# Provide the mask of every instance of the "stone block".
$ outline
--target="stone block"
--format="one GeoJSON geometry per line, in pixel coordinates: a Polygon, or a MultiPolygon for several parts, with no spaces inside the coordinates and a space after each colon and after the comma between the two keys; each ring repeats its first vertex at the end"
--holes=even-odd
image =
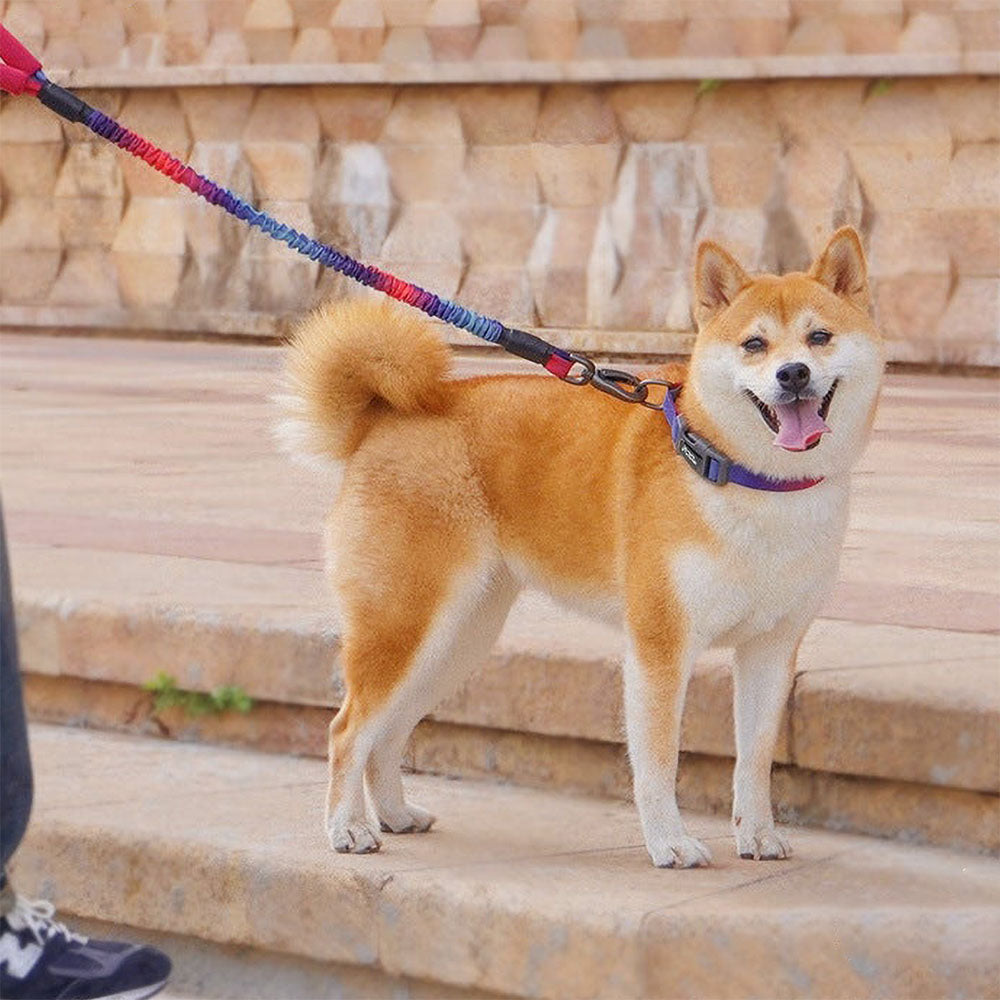
{"type": "Polygon", "coordinates": [[[432,62],[434,57],[426,31],[421,27],[391,27],[378,56],[380,62],[391,65],[432,62]]]}
{"type": "Polygon", "coordinates": [[[936,236],[950,256],[953,267],[958,275],[993,276],[1000,274],[1000,211],[985,209],[945,209],[932,212],[932,222],[936,236]]]}
{"type": "Polygon", "coordinates": [[[788,37],[784,50],[785,54],[804,56],[826,56],[843,54],[847,49],[847,42],[843,31],[838,25],[818,16],[806,16],[797,22],[788,37]]]}
{"type": "MultiPolygon", "coordinates": [[[[65,34],[75,31],[80,25],[82,18],[82,5],[81,0],[65,0],[65,2],[56,2],[27,5],[35,7],[41,16],[44,29],[47,38],[56,33],[65,34]]],[[[10,5],[7,13],[3,13],[5,23],[9,23],[9,15],[10,5]]],[[[12,24],[9,28],[16,35],[23,38],[12,24]]],[[[148,4],[133,4],[137,8],[146,8],[148,4]]],[[[127,27],[129,22],[129,17],[126,11],[125,21],[127,27]]]]}
{"type": "Polygon", "coordinates": [[[298,200],[308,200],[312,194],[315,169],[315,146],[300,142],[278,141],[254,141],[245,142],[244,151],[252,169],[255,187],[260,197],[267,199],[298,200]]]}
{"type": "Polygon", "coordinates": [[[477,0],[434,0],[427,14],[426,29],[435,60],[449,61],[469,59],[475,50],[481,31],[480,15],[477,0]]]}
{"type": "Polygon", "coordinates": [[[949,274],[951,267],[948,244],[940,238],[940,227],[935,210],[923,209],[906,212],[887,212],[876,215],[868,242],[867,253],[870,270],[874,277],[896,277],[908,274],[949,274]]]}
{"type": "Polygon", "coordinates": [[[252,0],[247,8],[242,24],[244,29],[253,30],[271,30],[294,29],[296,24],[292,8],[288,0],[252,0]]]}
{"type": "Polygon", "coordinates": [[[636,142],[663,142],[679,140],[686,135],[694,114],[696,87],[694,83],[657,82],[616,85],[609,93],[609,103],[616,115],[623,138],[636,142]]]}
{"type": "Polygon", "coordinates": [[[32,250],[60,250],[62,246],[57,216],[50,198],[39,198],[19,197],[10,201],[0,219],[0,248],[6,256],[12,251],[32,250]]]}
{"type": "Polygon", "coordinates": [[[913,14],[909,19],[899,38],[898,47],[899,51],[909,53],[958,55],[961,51],[961,42],[957,26],[951,15],[920,11],[913,14]]]}
{"type": "Polygon", "coordinates": [[[463,175],[464,149],[457,145],[417,145],[389,144],[384,147],[384,156],[389,168],[393,190],[402,201],[447,204],[461,185],[463,175]]]}
{"type": "Polygon", "coordinates": [[[525,33],[530,59],[542,61],[562,61],[571,59],[575,50],[579,31],[579,27],[574,0],[528,0],[524,7],[521,22],[525,33]]]}
{"type": "Polygon", "coordinates": [[[35,53],[41,52],[45,41],[46,30],[41,5],[20,0],[13,0],[6,5],[6,10],[3,14],[5,25],[29,50],[35,53]]]}
{"type": "Polygon", "coordinates": [[[112,146],[95,142],[79,142],[70,146],[67,150],[54,191],[56,198],[73,198],[120,199],[124,198],[124,186],[120,162],[122,154],[112,146]]]}
{"type": "Polygon", "coordinates": [[[779,142],[781,138],[775,116],[766,96],[766,90],[759,85],[743,86],[730,86],[724,85],[714,91],[701,95],[697,102],[687,139],[692,142],[737,142],[766,144],[779,142]]]}
{"type": "Polygon", "coordinates": [[[877,212],[915,210],[938,202],[951,174],[948,151],[917,145],[864,143],[850,147],[851,161],[866,194],[877,212]]]}
{"type": "Polygon", "coordinates": [[[434,0],[381,0],[381,5],[386,24],[390,27],[421,27],[426,23],[434,0]]]}
{"type": "Polygon", "coordinates": [[[734,209],[713,208],[707,214],[703,224],[697,234],[698,240],[713,240],[722,244],[749,270],[759,270],[762,262],[768,225],[767,215],[762,208],[734,209]]]}
{"type": "MultiPolygon", "coordinates": [[[[1000,339],[1000,277],[994,274],[989,276],[966,276],[959,279],[938,325],[938,336],[947,340],[997,344],[1000,339]]],[[[996,734],[995,718],[990,726],[996,734]]]]}
{"type": "Polygon", "coordinates": [[[948,77],[935,80],[934,87],[942,112],[955,144],[990,142],[1000,140],[1000,93],[995,79],[967,77],[948,77]]]}
{"type": "Polygon", "coordinates": [[[127,38],[120,6],[112,3],[101,3],[88,8],[77,32],[76,39],[87,66],[98,67],[107,67],[123,65],[127,51],[127,38]]]}
{"type": "Polygon", "coordinates": [[[947,167],[947,181],[937,202],[942,208],[973,208],[995,210],[1000,208],[1000,143],[967,143],[958,148],[947,167]]]}
{"type": "Polygon", "coordinates": [[[677,54],[684,36],[686,20],[676,4],[668,0],[661,2],[654,0],[625,0],[621,14],[621,26],[630,54],[633,58],[665,58],[677,54]]]}
{"type": "Polygon", "coordinates": [[[461,227],[463,247],[470,262],[496,265],[523,266],[528,258],[540,220],[541,212],[537,207],[513,208],[495,208],[468,206],[457,210],[456,214],[461,227]]]}
{"type": "Polygon", "coordinates": [[[479,0],[480,16],[484,25],[514,25],[519,22],[526,0],[479,0]]]}
{"type": "Polygon", "coordinates": [[[736,25],[731,18],[722,17],[718,19],[694,18],[688,20],[680,45],[679,56],[691,58],[724,58],[736,56],[736,25]]]}
{"type": "Polygon", "coordinates": [[[185,236],[182,218],[173,199],[138,197],[130,200],[112,245],[116,255],[144,254],[182,257],[185,250],[185,236]]]}
{"type": "Polygon", "coordinates": [[[0,257],[0,301],[12,304],[35,304],[44,300],[56,277],[61,265],[63,251],[54,249],[24,249],[14,253],[9,252],[9,247],[4,238],[5,219],[0,225],[0,257]]]}
{"type": "Polygon", "coordinates": [[[472,58],[477,61],[508,62],[526,61],[530,58],[524,31],[519,27],[512,25],[488,25],[483,28],[472,58]]]}
{"type": "Polygon", "coordinates": [[[330,30],[326,27],[308,27],[301,30],[293,46],[289,56],[290,61],[294,62],[312,64],[329,64],[337,61],[337,53],[330,30]]]}
{"type": "Polygon", "coordinates": [[[312,204],[312,209],[318,230],[326,240],[365,260],[378,255],[387,234],[393,202],[388,169],[380,149],[372,144],[355,143],[330,148],[321,163],[312,204]]]}
{"type": "Polygon", "coordinates": [[[844,37],[847,51],[853,54],[884,54],[898,51],[900,38],[904,23],[904,13],[900,2],[887,6],[869,8],[862,4],[858,4],[838,12],[837,24],[844,37]]]}
{"type": "Polygon", "coordinates": [[[63,265],[55,282],[47,296],[47,302],[56,305],[71,305],[91,307],[119,306],[119,298],[116,269],[109,253],[104,249],[78,247],[68,251],[63,265]]]}
{"type": "Polygon", "coordinates": [[[499,147],[471,147],[465,157],[465,168],[461,191],[461,202],[470,206],[515,209],[537,205],[539,201],[539,192],[532,149],[529,145],[511,145],[499,147]]]}
{"type": "MultiPolygon", "coordinates": [[[[141,34],[162,34],[167,30],[168,18],[168,4],[158,3],[142,0],[124,6],[122,12],[124,25],[129,39],[141,34]]],[[[80,1],[73,4],[46,4],[47,7],[60,8],[67,6],[75,6],[78,12],[76,20],[79,20],[80,1]]]]}
{"type": "Polygon", "coordinates": [[[946,274],[909,274],[901,277],[880,278],[874,287],[875,315],[887,337],[905,340],[933,340],[950,296],[951,276],[946,274]]]}
{"type": "MultiPolygon", "coordinates": [[[[459,268],[462,263],[461,233],[458,224],[450,213],[442,211],[439,206],[429,207],[417,205],[409,205],[403,207],[384,243],[381,256],[385,260],[407,266],[414,263],[428,263],[459,268]]],[[[457,277],[452,289],[457,285],[457,277]]]]}
{"type": "Polygon", "coordinates": [[[294,24],[301,30],[312,27],[327,27],[336,5],[337,0],[290,0],[294,24]]]}
{"type": "Polygon", "coordinates": [[[525,268],[521,266],[497,266],[487,260],[482,263],[470,263],[458,292],[458,298],[464,304],[486,315],[501,317],[505,323],[520,326],[533,326],[536,322],[533,293],[525,268]]]}
{"type": "Polygon", "coordinates": [[[36,100],[5,98],[0,106],[0,138],[6,151],[8,144],[63,143],[63,135],[60,119],[36,100]]]}
{"type": "Polygon", "coordinates": [[[782,133],[791,147],[819,145],[826,147],[831,145],[844,146],[855,134],[869,81],[861,79],[829,79],[824,81],[778,80],[769,83],[764,96],[770,107],[770,112],[777,120],[782,133]]]}
{"type": "Polygon", "coordinates": [[[627,59],[629,55],[628,46],[624,35],[617,24],[598,23],[584,25],[577,42],[575,53],[575,58],[583,60],[610,60],[627,59]]]}
{"type": "Polygon", "coordinates": [[[393,94],[389,87],[337,86],[325,87],[317,86],[312,89],[313,102],[318,114],[322,136],[340,142],[375,142],[382,133],[388,115],[393,103],[393,94]]]}
{"type": "Polygon", "coordinates": [[[601,214],[598,208],[550,208],[539,229],[529,259],[528,268],[540,324],[555,327],[582,327],[586,321],[587,269],[601,214]]]}
{"type": "Polygon", "coordinates": [[[707,162],[713,202],[721,207],[749,207],[762,205],[769,199],[777,183],[781,149],[778,144],[749,144],[716,142],[707,147],[707,162]]]}
{"type": "Polygon", "coordinates": [[[789,33],[789,25],[786,19],[762,17],[744,17],[739,19],[735,33],[734,44],[737,55],[746,58],[756,58],[781,54],[787,41],[789,33]]]}
{"type": "Polygon", "coordinates": [[[411,145],[423,144],[429,141],[440,144],[464,144],[461,122],[455,102],[450,95],[422,90],[406,90],[400,92],[388,116],[383,135],[383,142],[411,145]]]}
{"type": "Polygon", "coordinates": [[[122,304],[138,308],[167,307],[174,305],[185,262],[183,257],[165,254],[136,252],[122,253],[115,252],[113,256],[122,304]]]}
{"type": "Polygon", "coordinates": [[[617,211],[624,207],[630,212],[641,205],[666,214],[705,209],[710,202],[707,163],[704,149],[685,143],[647,143],[629,145],[616,179],[614,202],[617,211]]]}
{"type": "Polygon", "coordinates": [[[851,162],[842,149],[832,143],[816,143],[808,145],[797,145],[786,151],[781,164],[786,203],[799,208],[818,208],[830,210],[845,199],[846,189],[856,178],[851,162]]]}
{"type": "Polygon", "coordinates": [[[315,147],[319,138],[319,119],[309,92],[295,88],[264,88],[258,92],[243,134],[246,141],[251,142],[280,141],[303,144],[315,147]]]}
{"type": "Polygon", "coordinates": [[[4,142],[0,159],[0,178],[8,195],[12,197],[26,196],[31,197],[44,197],[53,195],[65,150],[62,141],[56,142],[36,143],[4,142]]]}
{"type": "Polygon", "coordinates": [[[965,52],[996,52],[1000,47],[1000,21],[994,6],[988,2],[985,6],[966,9],[959,7],[951,12],[959,34],[960,44],[965,52]]]}
{"type": "Polygon", "coordinates": [[[386,35],[386,24],[381,5],[365,0],[341,0],[332,16],[330,24],[335,45],[342,61],[347,62],[372,62],[377,60],[386,35]]]}
{"type": "Polygon", "coordinates": [[[583,207],[603,204],[611,198],[620,155],[618,143],[593,144],[554,144],[538,142],[532,145],[532,155],[545,202],[557,207],[583,207]]]}
{"type": "Polygon", "coordinates": [[[136,90],[126,96],[120,115],[122,121],[135,131],[182,160],[188,154],[191,138],[187,125],[183,108],[175,92],[167,89],[136,90]]]}
{"type": "Polygon", "coordinates": [[[617,128],[613,110],[605,99],[603,91],[595,87],[555,86],[546,90],[543,94],[535,136],[536,141],[553,144],[596,144],[614,141],[617,137],[617,128]]]}
{"type": "Polygon", "coordinates": [[[268,65],[289,62],[295,34],[294,29],[243,29],[242,37],[250,62],[268,65]]]}
{"type": "Polygon", "coordinates": [[[209,66],[242,65],[250,62],[250,54],[247,48],[242,32],[233,30],[218,30],[213,32],[208,45],[203,55],[202,64],[209,66]]]}
{"type": "MultiPolygon", "coordinates": [[[[205,0],[170,0],[167,6],[166,17],[165,62],[171,65],[196,65],[200,63],[204,50],[210,36],[210,31],[205,0]]],[[[150,34],[144,36],[152,45],[161,40],[150,34]]],[[[130,36],[133,43],[137,40],[137,36],[130,36]]]]}
{"type": "Polygon", "coordinates": [[[249,268],[250,285],[248,301],[251,309],[267,312],[299,314],[313,305],[315,300],[315,287],[320,265],[286,253],[279,258],[251,260],[249,268]]]}
{"type": "Polygon", "coordinates": [[[38,54],[44,65],[59,70],[67,70],[81,68],[86,66],[86,60],[82,50],[75,38],[50,36],[44,49],[38,54]]]}
{"type": "Polygon", "coordinates": [[[178,87],[177,94],[190,134],[195,142],[204,141],[215,143],[237,141],[242,135],[255,98],[254,88],[248,86],[228,85],[224,87],[178,87]]]}
{"type": "Polygon", "coordinates": [[[91,198],[71,197],[53,199],[56,216],[59,221],[62,242],[66,248],[109,246],[115,237],[118,225],[122,217],[123,198],[91,198]]]}
{"type": "MultiPolygon", "coordinates": [[[[456,104],[465,138],[470,146],[470,156],[475,154],[475,145],[489,146],[528,143],[534,137],[540,106],[540,90],[536,87],[524,87],[478,86],[461,89],[456,96],[456,104]]],[[[500,155],[495,151],[490,151],[489,156],[500,155]]]]}

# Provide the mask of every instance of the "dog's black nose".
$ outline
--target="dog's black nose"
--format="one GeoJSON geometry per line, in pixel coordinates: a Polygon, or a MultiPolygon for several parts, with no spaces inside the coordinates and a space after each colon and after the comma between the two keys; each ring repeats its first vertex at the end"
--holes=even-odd
{"type": "Polygon", "coordinates": [[[799,362],[782,365],[777,371],[776,376],[777,380],[783,389],[798,394],[809,383],[811,376],[810,368],[806,364],[799,362]]]}

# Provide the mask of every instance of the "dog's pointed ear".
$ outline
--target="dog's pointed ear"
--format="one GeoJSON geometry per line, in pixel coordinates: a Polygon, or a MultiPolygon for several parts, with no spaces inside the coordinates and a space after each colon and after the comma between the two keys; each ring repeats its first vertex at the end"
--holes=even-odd
{"type": "Polygon", "coordinates": [[[740,291],[749,284],[751,280],[738,262],[725,250],[715,242],[705,241],[698,246],[695,262],[694,284],[695,298],[693,311],[699,330],[707,325],[716,314],[729,305],[740,291]]]}
{"type": "Polygon", "coordinates": [[[833,292],[866,312],[871,310],[871,298],[867,276],[867,265],[863,249],[857,233],[851,226],[845,226],[835,232],[812,266],[810,276],[827,286],[833,292]]]}

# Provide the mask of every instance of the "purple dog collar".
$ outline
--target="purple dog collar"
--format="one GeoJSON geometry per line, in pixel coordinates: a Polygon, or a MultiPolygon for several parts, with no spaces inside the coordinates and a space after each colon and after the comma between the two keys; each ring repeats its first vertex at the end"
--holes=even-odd
{"type": "Polygon", "coordinates": [[[752,489],[775,492],[789,492],[807,489],[823,481],[822,477],[817,479],[776,480],[755,472],[733,461],[704,438],[689,429],[686,421],[677,409],[676,400],[682,388],[681,384],[668,386],[662,406],[663,412],[670,427],[673,444],[676,451],[698,474],[713,484],[723,486],[730,482],[752,489]]]}

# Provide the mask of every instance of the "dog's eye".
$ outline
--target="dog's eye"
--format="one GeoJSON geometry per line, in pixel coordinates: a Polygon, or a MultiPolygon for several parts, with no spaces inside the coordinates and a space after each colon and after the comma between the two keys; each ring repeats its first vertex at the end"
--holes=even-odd
{"type": "Polygon", "coordinates": [[[741,346],[748,353],[758,353],[767,349],[767,342],[761,337],[755,336],[744,341],[741,346]]]}
{"type": "Polygon", "coordinates": [[[807,341],[810,345],[817,346],[822,346],[828,344],[832,338],[832,333],[823,329],[818,329],[810,332],[807,337],[807,341]]]}

